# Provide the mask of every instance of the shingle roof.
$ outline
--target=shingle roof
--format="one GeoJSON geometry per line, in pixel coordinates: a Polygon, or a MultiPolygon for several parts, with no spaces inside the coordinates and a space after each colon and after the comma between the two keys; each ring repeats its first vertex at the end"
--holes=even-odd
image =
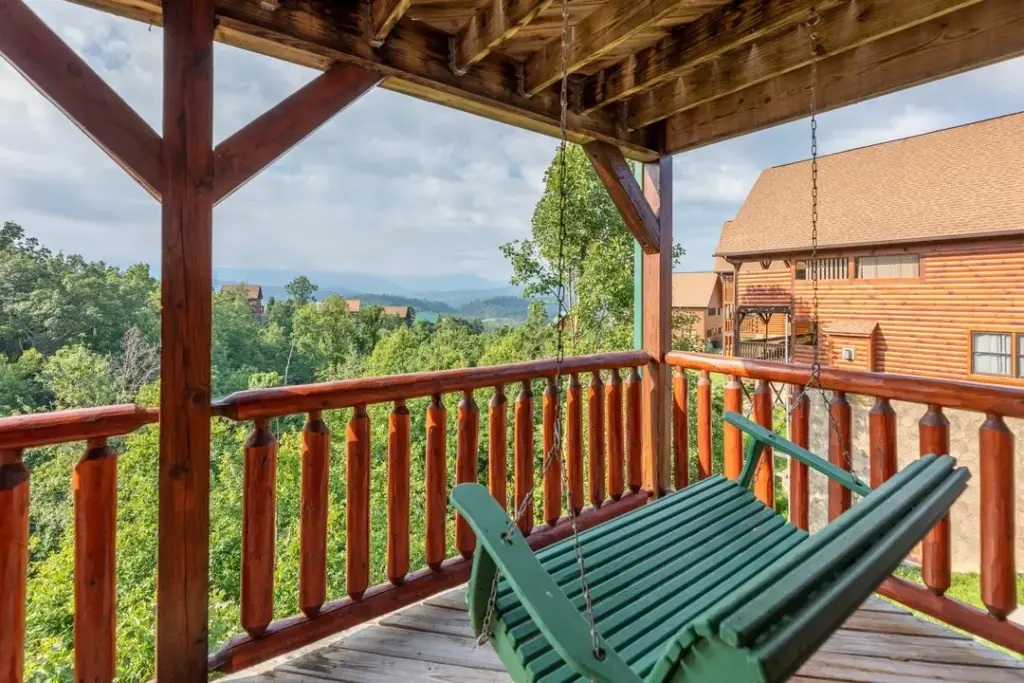
{"type": "Polygon", "coordinates": [[[726,273],[731,274],[735,271],[733,265],[729,263],[721,256],[716,256],[714,262],[714,272],[719,273],[726,273]]]}
{"type": "Polygon", "coordinates": [[[238,284],[222,284],[220,291],[222,292],[229,291],[233,289],[239,289],[243,291],[248,299],[252,301],[262,299],[262,290],[260,285],[238,284]]]}
{"type": "Polygon", "coordinates": [[[686,272],[672,274],[672,308],[707,308],[714,292],[715,285],[718,281],[718,275],[713,272],[686,272]]]}
{"type": "Polygon", "coordinates": [[[874,320],[863,320],[847,319],[845,320],[836,320],[825,324],[822,329],[826,334],[842,336],[862,336],[867,337],[873,334],[879,323],[874,320]]]}
{"type": "MultiPolygon", "coordinates": [[[[819,247],[834,247],[920,241],[1024,232],[1024,112],[820,158],[819,163],[819,247]]],[[[805,251],[810,249],[811,172],[809,160],[763,171],[733,221],[724,225],[716,255],[748,255],[805,251]]]]}
{"type": "MultiPolygon", "coordinates": [[[[385,314],[392,315],[397,315],[399,318],[404,319],[408,317],[410,306],[382,306],[385,314]]],[[[346,303],[350,313],[358,313],[361,309],[361,299],[346,299],[346,303]]]]}

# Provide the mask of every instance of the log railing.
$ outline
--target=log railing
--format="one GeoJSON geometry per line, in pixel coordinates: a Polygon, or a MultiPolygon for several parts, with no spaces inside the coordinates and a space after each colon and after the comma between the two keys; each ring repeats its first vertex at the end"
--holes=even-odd
{"type": "MultiPolygon", "coordinates": [[[[891,400],[921,404],[925,410],[919,423],[920,453],[949,453],[949,423],[943,411],[950,408],[986,414],[978,439],[980,467],[972,474],[980,482],[981,602],[988,608],[984,611],[944,595],[950,586],[952,565],[949,517],[930,530],[922,545],[921,569],[924,586],[898,577],[889,577],[878,592],[951,625],[1019,652],[1024,652],[1024,628],[1005,619],[1017,607],[1015,549],[1014,437],[1003,418],[1024,418],[1024,391],[1018,389],[906,376],[825,368],[821,372],[821,385],[829,391],[828,460],[841,467],[851,470],[852,448],[850,393],[876,399],[869,415],[869,469],[872,488],[879,485],[898,471],[896,419],[891,400]]],[[[675,421],[686,420],[687,371],[698,373],[697,392],[698,478],[711,474],[712,384],[710,374],[725,375],[724,410],[744,412],[742,380],[753,381],[753,420],[771,429],[773,418],[773,390],[789,385],[790,438],[801,446],[809,447],[810,402],[802,390],[812,376],[809,366],[674,351],[665,358],[675,369],[675,421]]],[[[791,461],[789,498],[790,520],[806,530],[809,523],[809,480],[806,466],[791,461]]],[[[724,476],[737,479],[742,458],[742,438],[734,427],[723,425],[724,476]]],[[[774,505],[773,457],[768,452],[759,463],[754,491],[766,504],[774,505]]],[[[832,519],[851,507],[849,490],[828,484],[828,519],[832,519]]],[[[675,438],[675,463],[689,462],[688,439],[675,438]]]]}
{"type": "MultiPolygon", "coordinates": [[[[640,368],[651,360],[645,351],[567,358],[561,366],[565,396],[560,395],[555,361],[338,381],[321,384],[240,392],[214,403],[214,414],[253,426],[244,446],[240,634],[229,641],[210,657],[210,669],[234,671],[287,652],[467,581],[476,540],[465,521],[456,517],[453,549],[447,543],[449,464],[454,459],[455,482],[486,480],[493,495],[512,513],[537,488],[539,507],[530,507],[519,522],[532,547],[541,547],[570,535],[557,461],[541,476],[542,455],[553,441],[558,402],[562,402],[563,465],[567,468],[568,497],[583,529],[642,505],[648,497],[641,489],[640,368]],[[298,414],[306,417],[302,431],[299,578],[296,589],[300,614],[274,621],[275,538],[278,445],[270,419],[298,414]],[[333,441],[323,411],[351,409],[345,436],[346,596],[327,595],[329,496],[328,481],[333,441]],[[388,404],[386,511],[371,508],[370,476],[372,455],[369,405],[388,404]],[[387,516],[385,584],[371,587],[371,516],[387,516]],[[410,508],[419,504],[425,509],[425,568],[410,567],[410,508]],[[407,400],[425,398],[425,453],[411,454],[411,416],[407,400]],[[411,458],[425,457],[425,500],[410,500],[411,458]],[[455,443],[448,443],[446,395],[458,395],[455,443]],[[482,419],[487,424],[486,475],[477,472],[482,419]],[[535,444],[535,385],[544,387],[540,402],[540,437],[535,444]],[[476,401],[477,391],[493,393],[483,417],[476,401]]],[[[0,681],[21,682],[25,632],[30,474],[22,458],[26,449],[53,444],[84,441],[86,450],[73,472],[75,523],[75,591],[75,680],[111,681],[115,674],[115,583],[116,456],[107,441],[159,420],[159,411],[128,405],[0,418],[0,681]]]]}

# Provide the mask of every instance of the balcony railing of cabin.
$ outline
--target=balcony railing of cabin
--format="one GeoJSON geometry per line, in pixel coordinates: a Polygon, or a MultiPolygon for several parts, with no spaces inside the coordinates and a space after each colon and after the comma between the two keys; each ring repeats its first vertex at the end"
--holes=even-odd
{"type": "MultiPolygon", "coordinates": [[[[535,526],[535,509],[528,509],[518,525],[535,549],[570,535],[562,504],[562,471],[554,463],[539,482],[538,454],[550,450],[558,401],[564,400],[564,455],[571,503],[584,529],[642,505],[648,497],[641,489],[641,385],[639,371],[651,358],[643,351],[565,359],[561,369],[568,378],[564,398],[558,395],[556,362],[548,360],[501,366],[391,376],[241,392],[214,403],[214,415],[253,425],[244,447],[240,634],[222,645],[210,658],[210,669],[234,671],[287,652],[467,581],[476,542],[467,524],[455,518],[455,549],[447,548],[448,470],[453,456],[457,482],[477,481],[480,411],[473,396],[476,390],[494,390],[488,407],[487,481],[492,494],[512,512],[537,485],[542,489],[538,504],[545,524],[535,526]],[[269,428],[271,418],[306,415],[302,436],[299,601],[301,614],[274,621],[277,440],[269,428]],[[346,597],[327,595],[328,472],[332,439],[321,413],[337,409],[352,409],[346,432],[346,597]],[[387,510],[387,514],[386,584],[370,587],[371,445],[367,405],[390,404],[387,450],[387,510]],[[425,568],[410,567],[410,498],[411,420],[406,400],[429,397],[426,413],[425,484],[425,568]],[[459,394],[456,444],[447,444],[447,416],[443,395],[459,394]],[[542,444],[534,444],[534,402],[540,402],[542,444]],[[508,491],[508,425],[512,427],[512,491],[508,491]],[[546,389],[535,397],[533,383],[546,381],[546,389]],[[585,388],[579,376],[590,376],[585,388]]],[[[23,461],[25,449],[84,440],[86,450],[72,473],[75,535],[74,601],[75,680],[110,681],[115,674],[115,530],[117,495],[117,456],[107,441],[159,420],[158,410],[126,405],[0,419],[0,650],[0,681],[21,681],[24,650],[30,474],[23,461]]]]}
{"type": "MultiPolygon", "coordinates": [[[[920,453],[949,453],[949,424],[943,409],[960,409],[986,415],[978,435],[979,469],[971,473],[980,487],[980,517],[979,522],[981,599],[986,611],[946,596],[952,577],[951,530],[949,516],[929,532],[922,545],[921,562],[922,585],[894,576],[887,579],[878,590],[881,594],[957,628],[1019,652],[1024,652],[1024,627],[1005,619],[1017,608],[1015,542],[1014,437],[1003,418],[1024,418],[1024,391],[1018,389],[907,376],[823,368],[820,377],[821,386],[829,391],[828,459],[833,463],[849,471],[853,452],[851,410],[847,394],[875,398],[868,417],[870,486],[879,486],[898,471],[896,419],[892,399],[925,406],[919,423],[920,453]]],[[[790,439],[804,447],[809,447],[811,413],[808,395],[802,391],[811,378],[810,366],[672,351],[665,359],[675,368],[673,380],[673,455],[676,487],[686,486],[689,460],[688,407],[689,396],[687,370],[696,373],[697,478],[712,475],[712,374],[725,375],[724,409],[744,413],[744,391],[741,380],[753,380],[752,419],[771,430],[775,416],[773,394],[789,384],[790,439]]],[[[799,462],[789,462],[789,509],[791,522],[804,529],[809,529],[809,469],[799,462]]],[[[723,473],[727,478],[738,478],[742,465],[742,434],[734,427],[723,423],[723,473]]],[[[774,459],[769,452],[756,471],[754,490],[763,503],[775,505],[774,459]]],[[[852,506],[850,490],[829,482],[827,493],[827,512],[830,521],[852,506]]]]}

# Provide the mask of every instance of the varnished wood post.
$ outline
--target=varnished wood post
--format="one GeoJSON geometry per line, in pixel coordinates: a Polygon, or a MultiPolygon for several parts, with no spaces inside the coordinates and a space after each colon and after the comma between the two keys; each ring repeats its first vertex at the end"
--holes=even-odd
{"type": "MultiPolygon", "coordinates": [[[[925,537],[922,546],[922,578],[926,586],[937,595],[943,595],[951,586],[951,532],[948,514],[940,520],[925,537]]],[[[929,454],[944,455],[949,454],[949,422],[939,405],[929,405],[925,414],[919,422],[919,434],[920,452],[921,456],[929,454]]]]}
{"type": "Polygon", "coordinates": [[[357,405],[353,409],[347,428],[346,506],[347,510],[346,577],[346,592],[354,599],[360,599],[369,585],[370,538],[370,465],[371,457],[370,424],[365,405],[357,405]]]}
{"type": "MultiPolygon", "coordinates": [[[[738,480],[743,466],[743,437],[739,429],[723,421],[723,447],[724,473],[727,478],[734,481],[738,480]]],[[[743,398],[742,387],[735,376],[730,376],[724,389],[724,403],[723,410],[743,415],[743,398]]]]}
{"type": "MultiPolygon", "coordinates": [[[[562,493],[561,489],[562,475],[562,453],[552,455],[555,443],[555,425],[559,418],[558,407],[559,396],[555,378],[549,377],[542,398],[542,434],[543,450],[541,456],[542,463],[547,463],[542,473],[543,479],[543,493],[542,512],[544,521],[553,526],[561,516],[562,493]]],[[[563,432],[563,442],[566,437],[563,432]]]]}
{"type": "Polygon", "coordinates": [[[658,218],[660,251],[643,254],[643,348],[652,356],[643,375],[642,427],[643,459],[642,482],[643,488],[657,497],[667,488],[671,479],[670,393],[671,381],[668,365],[664,361],[665,354],[671,350],[671,281],[673,234],[673,173],[672,156],[664,156],[658,162],[645,164],[643,168],[643,195],[658,218]]]}
{"type": "MultiPolygon", "coordinates": [[[[795,526],[806,531],[809,530],[809,471],[807,465],[790,458],[790,520],[795,526]]],[[[807,449],[809,445],[810,410],[810,402],[801,385],[790,385],[791,416],[789,437],[795,444],[807,449]]]]}
{"type": "Polygon", "coordinates": [[[608,427],[608,452],[607,485],[609,496],[616,501],[620,499],[624,491],[623,427],[622,385],[618,370],[614,369],[610,371],[610,378],[606,388],[606,408],[608,427]]]}
{"type": "Polygon", "coordinates": [[[497,385],[488,408],[488,434],[489,438],[488,459],[488,487],[493,497],[498,501],[502,508],[507,510],[508,506],[507,485],[507,401],[503,385],[497,385]]]}
{"type": "Polygon", "coordinates": [[[573,373],[570,377],[566,397],[566,417],[564,447],[568,480],[568,494],[569,503],[576,515],[582,511],[584,500],[583,477],[582,438],[582,417],[581,388],[577,374],[573,373]]]}
{"type": "Polygon", "coordinates": [[[157,587],[156,678],[162,682],[207,680],[209,567],[210,388],[211,366],[213,128],[213,49],[214,15],[213,0],[180,0],[163,6],[164,44],[162,177],[161,342],[159,509],[157,587]]]}
{"type": "Polygon", "coordinates": [[[115,606],[116,598],[115,575],[115,550],[117,495],[116,455],[104,438],[89,442],[81,459],[74,468],[73,485],[75,520],[75,585],[74,618],[75,679],[79,681],[112,681],[115,674],[115,606]]]}
{"type": "Polygon", "coordinates": [[[426,456],[425,471],[426,507],[426,561],[429,567],[435,570],[439,570],[446,554],[447,477],[446,460],[446,410],[440,395],[434,393],[426,412],[426,456]]]}
{"type": "MultiPolygon", "coordinates": [[[[514,500],[513,517],[517,515],[533,488],[534,471],[533,450],[533,402],[530,381],[524,381],[515,405],[514,426],[514,500]]],[[[518,520],[518,526],[523,535],[528,535],[534,527],[534,507],[532,498],[527,509],[518,520]]]]}
{"type": "MultiPolygon", "coordinates": [[[[478,474],[477,455],[479,443],[479,411],[471,390],[466,390],[463,394],[457,409],[457,432],[456,479],[457,483],[476,483],[478,474]]],[[[465,559],[471,557],[475,549],[476,539],[468,523],[461,514],[457,514],[455,525],[456,548],[465,559]]]]}
{"type": "MultiPolygon", "coordinates": [[[[851,408],[844,392],[834,391],[828,404],[829,416],[827,425],[830,463],[848,471],[852,471],[851,408]]],[[[837,483],[830,480],[828,484],[828,518],[831,522],[852,506],[852,495],[850,490],[837,483]]]]}
{"type": "Polygon", "coordinates": [[[734,269],[733,274],[732,320],[732,342],[731,355],[735,357],[740,357],[740,344],[741,336],[740,332],[741,324],[741,318],[739,308],[739,279],[741,264],[738,262],[733,264],[734,269]]]}
{"type": "Polygon", "coordinates": [[[626,478],[627,486],[634,493],[639,491],[642,483],[641,450],[641,403],[640,399],[641,381],[639,373],[636,367],[632,367],[625,383],[625,392],[626,478]]]}
{"type": "Polygon", "coordinates": [[[605,500],[605,429],[603,384],[599,371],[591,373],[591,381],[588,387],[587,399],[588,407],[588,468],[589,498],[593,507],[598,508],[605,500]]]}
{"type": "Polygon", "coordinates": [[[326,598],[327,538],[328,505],[329,497],[330,431],[320,411],[310,411],[302,431],[300,549],[299,606],[301,611],[311,617],[318,613],[326,598]]]}
{"type": "Polygon", "coordinates": [[[245,444],[243,532],[242,540],[241,625],[254,638],[263,634],[273,617],[275,544],[276,528],[276,490],[277,442],[265,419],[258,419],[245,444]]]}
{"type": "Polygon", "coordinates": [[[710,376],[707,371],[702,371],[696,387],[697,393],[697,424],[698,458],[696,476],[697,480],[702,480],[712,475],[712,426],[711,403],[711,385],[710,376]]]}
{"type": "Polygon", "coordinates": [[[982,600],[993,617],[1002,621],[1017,608],[1015,551],[1014,436],[999,415],[989,414],[980,431],[981,567],[981,586],[982,600]]]}
{"type": "Polygon", "coordinates": [[[3,588],[0,592],[0,680],[21,683],[23,679],[23,663],[26,621],[26,595],[29,527],[29,472],[23,463],[21,451],[0,450],[0,584],[3,588]]]}
{"type": "Polygon", "coordinates": [[[394,405],[389,420],[388,463],[387,553],[387,574],[390,582],[394,585],[402,585],[409,570],[410,536],[409,522],[410,506],[410,428],[411,416],[404,400],[397,400],[394,405]]]}
{"type": "MultiPolygon", "coordinates": [[[[775,507],[774,474],[774,457],[772,449],[765,448],[755,469],[754,486],[755,496],[771,509],[775,507]]],[[[766,380],[759,380],[752,397],[754,422],[769,430],[774,431],[771,388],[766,380]]]]}
{"type": "Polygon", "coordinates": [[[889,400],[884,398],[877,398],[869,414],[869,443],[870,485],[873,489],[879,487],[898,471],[897,446],[896,415],[889,400]]]}
{"type": "Polygon", "coordinates": [[[689,474],[688,466],[689,460],[688,391],[688,384],[685,371],[680,367],[675,367],[673,381],[673,431],[674,453],[674,471],[673,484],[677,491],[688,486],[689,474]]]}

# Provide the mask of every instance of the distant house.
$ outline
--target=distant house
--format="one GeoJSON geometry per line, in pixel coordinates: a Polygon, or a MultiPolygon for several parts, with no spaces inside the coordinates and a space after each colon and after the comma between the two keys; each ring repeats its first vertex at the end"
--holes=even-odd
{"type": "Polygon", "coordinates": [[[264,316],[264,308],[262,300],[263,296],[261,285],[239,284],[223,284],[220,289],[221,293],[234,290],[241,290],[245,295],[251,306],[255,316],[260,317],[264,316]]]}
{"type": "Polygon", "coordinates": [[[721,350],[723,341],[723,319],[722,314],[723,298],[722,283],[717,272],[685,272],[672,274],[672,307],[674,312],[678,311],[692,315],[696,319],[684,329],[673,330],[676,335],[687,333],[693,334],[699,341],[702,347],[710,346],[721,350]]]}
{"type": "MultiPolygon", "coordinates": [[[[415,321],[415,309],[410,306],[381,306],[385,314],[398,316],[408,326],[412,326],[415,321]]],[[[346,299],[346,303],[351,314],[355,315],[360,312],[362,305],[360,299],[346,299]]]]}

